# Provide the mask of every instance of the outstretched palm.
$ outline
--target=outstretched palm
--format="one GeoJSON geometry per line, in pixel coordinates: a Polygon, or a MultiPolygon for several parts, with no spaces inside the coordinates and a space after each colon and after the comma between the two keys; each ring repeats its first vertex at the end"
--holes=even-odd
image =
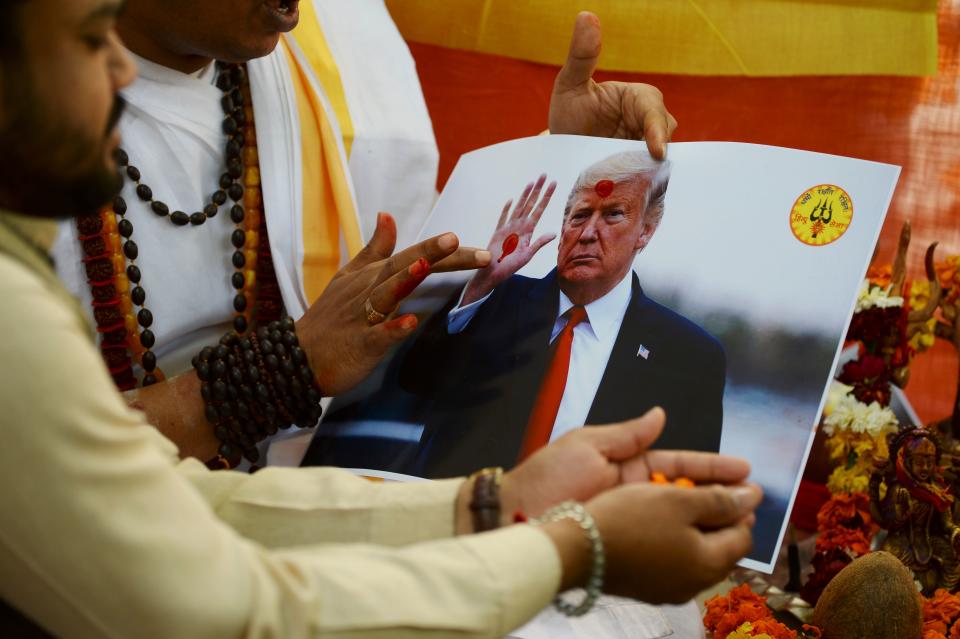
{"type": "Polygon", "coordinates": [[[527,185],[511,211],[513,200],[509,200],[504,206],[495,231],[488,245],[492,258],[490,264],[485,268],[478,270],[467,286],[462,303],[464,306],[482,298],[528,263],[540,248],[554,239],[556,234],[545,234],[534,240],[533,233],[557,186],[556,181],[552,182],[543,190],[546,179],[545,173],[535,181],[527,185]]]}

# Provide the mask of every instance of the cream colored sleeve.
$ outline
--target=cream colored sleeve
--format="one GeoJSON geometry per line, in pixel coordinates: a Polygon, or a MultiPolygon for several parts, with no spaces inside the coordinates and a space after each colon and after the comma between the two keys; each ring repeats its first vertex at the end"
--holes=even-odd
{"type": "Polygon", "coordinates": [[[0,472],[5,488],[0,494],[0,596],[58,636],[69,637],[450,637],[498,637],[522,623],[546,605],[560,582],[559,560],[551,541],[540,531],[520,525],[488,534],[424,542],[400,548],[369,544],[287,546],[299,540],[403,541],[436,536],[449,530],[455,482],[385,489],[328,471],[213,478],[199,467],[177,466],[175,448],[124,404],[76,318],[29,272],[0,255],[0,429],[0,472]],[[324,529],[303,533],[283,530],[309,522],[324,529]],[[413,525],[407,507],[433,521],[413,525]],[[243,535],[285,548],[273,551],[243,535]],[[397,521],[397,539],[390,538],[389,521],[397,521]],[[258,531],[259,512],[269,524],[258,531]],[[335,530],[343,520],[345,533],[335,530]]]}
{"type": "Polygon", "coordinates": [[[179,470],[211,505],[217,516],[247,538],[273,548],[318,543],[338,543],[351,542],[399,545],[454,536],[454,502],[463,479],[408,483],[374,483],[343,470],[332,468],[265,468],[252,475],[238,472],[210,471],[200,462],[191,458],[180,463],[179,470]]]}

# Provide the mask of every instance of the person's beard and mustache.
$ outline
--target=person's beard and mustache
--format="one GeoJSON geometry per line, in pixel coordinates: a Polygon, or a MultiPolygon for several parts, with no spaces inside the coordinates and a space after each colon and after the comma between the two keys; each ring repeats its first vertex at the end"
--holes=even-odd
{"type": "Polygon", "coordinates": [[[37,107],[37,102],[30,100],[29,92],[23,92],[13,109],[14,117],[0,133],[0,142],[4,149],[0,156],[0,177],[3,203],[14,212],[41,217],[64,219],[97,212],[120,192],[123,180],[114,163],[106,160],[106,151],[109,140],[126,106],[126,102],[120,94],[116,96],[106,128],[101,137],[92,141],[87,134],[75,130],[47,109],[37,107]]]}

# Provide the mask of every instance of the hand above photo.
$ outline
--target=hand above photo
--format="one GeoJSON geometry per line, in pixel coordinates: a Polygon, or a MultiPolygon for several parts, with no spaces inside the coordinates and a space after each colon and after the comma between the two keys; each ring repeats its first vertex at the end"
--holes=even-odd
{"type": "Polygon", "coordinates": [[[611,81],[598,83],[591,79],[601,53],[601,32],[599,19],[593,13],[581,12],[576,19],[567,60],[556,78],[551,98],[549,116],[549,131],[554,134],[570,134],[638,140],[645,140],[652,156],[658,159],[666,159],[666,146],[677,126],[677,121],[666,109],[662,94],[654,85],[611,81]]]}

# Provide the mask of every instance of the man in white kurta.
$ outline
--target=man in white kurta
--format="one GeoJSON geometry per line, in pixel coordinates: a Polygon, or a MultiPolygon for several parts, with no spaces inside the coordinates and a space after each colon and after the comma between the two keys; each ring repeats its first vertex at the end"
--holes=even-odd
{"type": "MultiPolygon", "coordinates": [[[[398,221],[400,247],[410,243],[433,203],[438,156],[430,122],[409,51],[379,0],[364,0],[348,3],[316,3],[319,22],[339,68],[353,129],[349,166],[363,236],[371,235],[377,211],[390,211],[398,221]]],[[[225,210],[199,227],[174,227],[168,219],[156,216],[135,194],[135,184],[127,180],[122,195],[128,205],[140,252],[138,259],[153,316],[159,367],[171,376],[188,370],[191,357],[231,329],[233,297],[230,234],[234,227],[225,210]]],[[[120,124],[124,148],[157,195],[174,210],[202,210],[224,169],[221,92],[216,86],[213,62],[194,74],[181,73],[134,55],[141,76],[122,93],[129,104],[120,124]]],[[[271,55],[248,62],[251,94],[254,102],[266,221],[276,270],[287,313],[299,318],[309,304],[303,283],[299,145],[299,117],[294,101],[290,66],[279,47],[271,55]]],[[[89,310],[91,300],[75,225],[64,222],[54,252],[58,273],[89,310]]],[[[318,79],[314,86],[324,91],[318,79]]]]}
{"type": "MultiPolygon", "coordinates": [[[[286,313],[298,319],[326,284],[313,273],[305,273],[312,257],[309,245],[318,235],[306,221],[339,217],[341,261],[359,248],[359,237],[368,236],[379,210],[391,211],[398,221],[398,246],[404,246],[413,240],[430,208],[434,195],[437,155],[429,118],[410,54],[381,0],[359,0],[349,3],[303,2],[300,26],[271,53],[248,63],[262,185],[264,218],[269,234],[273,261],[286,313]],[[306,190],[318,179],[314,173],[306,176],[300,143],[310,123],[304,121],[302,86],[334,131],[324,157],[327,164],[342,164],[349,194],[338,202],[338,211],[319,210],[304,203],[306,190]]],[[[122,195],[128,207],[127,218],[135,224],[138,258],[156,342],[152,348],[160,367],[169,377],[185,372],[193,355],[231,328],[232,310],[230,222],[226,209],[200,226],[176,227],[154,213],[135,195],[135,184],[128,180],[122,195]]],[[[130,105],[120,124],[126,152],[156,196],[173,210],[201,211],[224,169],[221,92],[215,85],[214,63],[187,74],[139,57],[142,77],[124,92],[130,105]]],[[[91,296],[75,227],[65,224],[54,250],[59,275],[89,310],[91,296]]],[[[555,95],[562,89],[570,95],[565,105],[577,121],[602,118],[581,105],[582,96],[560,81],[575,72],[590,82],[583,55],[575,55],[559,77],[555,95]]],[[[649,135],[651,114],[660,114],[664,138],[674,126],[654,88],[643,113],[634,113],[645,128],[630,135],[649,135]]],[[[591,85],[612,104],[631,104],[635,101],[618,98],[618,92],[645,89],[620,83],[591,85]]],[[[599,53],[599,29],[582,39],[599,53]]],[[[142,0],[128,7],[128,15],[148,4],[142,0]]],[[[609,105],[593,106],[597,113],[610,114],[609,105]]],[[[296,464],[303,449],[298,449],[289,461],[296,464]]],[[[198,454],[180,441],[184,454],[198,454]]],[[[325,271],[331,276],[336,264],[325,271]]]]}

